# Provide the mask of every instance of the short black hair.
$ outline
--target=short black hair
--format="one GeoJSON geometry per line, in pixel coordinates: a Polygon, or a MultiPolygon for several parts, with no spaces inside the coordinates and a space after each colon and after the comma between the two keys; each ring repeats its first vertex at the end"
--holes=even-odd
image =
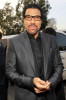
{"type": "Polygon", "coordinates": [[[31,8],[35,8],[39,10],[40,10],[41,14],[41,19],[43,19],[43,13],[41,8],[38,4],[34,3],[30,4],[27,4],[23,9],[23,19],[25,17],[25,13],[27,9],[31,8]]]}
{"type": "Polygon", "coordinates": [[[56,32],[55,29],[54,29],[50,27],[47,28],[42,31],[44,32],[51,35],[56,36],[56,32]]]}
{"type": "Polygon", "coordinates": [[[0,40],[2,37],[2,33],[0,31],[0,40]]]}

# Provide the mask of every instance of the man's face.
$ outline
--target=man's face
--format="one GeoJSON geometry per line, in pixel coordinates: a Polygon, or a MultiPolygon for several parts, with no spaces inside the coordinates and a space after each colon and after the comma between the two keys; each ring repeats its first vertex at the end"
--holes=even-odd
{"type": "Polygon", "coordinates": [[[41,17],[41,13],[39,9],[35,9],[35,8],[28,8],[25,13],[24,23],[25,27],[28,33],[30,33],[30,34],[34,34],[34,35],[37,34],[41,26],[42,21],[40,17],[41,17]],[[31,17],[32,15],[33,17],[31,17]],[[34,16],[36,16],[35,18],[34,16]],[[28,16],[27,15],[28,15],[28,16]],[[27,17],[26,16],[27,16],[27,17]]]}

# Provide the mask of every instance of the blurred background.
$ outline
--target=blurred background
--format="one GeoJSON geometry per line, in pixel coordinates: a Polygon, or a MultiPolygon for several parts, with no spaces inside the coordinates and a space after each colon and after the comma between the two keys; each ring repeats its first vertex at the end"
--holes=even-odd
{"type": "MultiPolygon", "coordinates": [[[[59,33],[63,34],[63,38],[62,35],[61,37],[58,35],[60,38],[60,40],[58,41],[63,41],[65,42],[60,42],[63,46],[63,50],[61,50],[61,53],[60,51],[62,58],[63,62],[66,69],[66,0],[0,0],[0,31],[2,32],[3,36],[3,40],[6,40],[7,38],[11,38],[13,34],[14,36],[18,34],[20,34],[23,30],[24,32],[25,28],[23,22],[22,12],[25,5],[29,3],[38,3],[41,7],[43,11],[43,19],[42,23],[41,30],[43,30],[48,27],[50,27],[56,30],[57,32],[57,30],[62,31],[59,33]],[[4,37],[7,36],[9,37],[4,37]],[[62,40],[61,38],[62,37],[62,40]]],[[[14,100],[14,85],[10,84],[10,83],[9,81],[8,94],[8,100],[14,100]]],[[[66,71],[64,71],[64,77],[65,77],[63,81],[64,83],[65,95],[66,93],[66,71]]],[[[4,41],[3,44],[6,45],[5,48],[7,45],[7,41],[4,41]]]]}

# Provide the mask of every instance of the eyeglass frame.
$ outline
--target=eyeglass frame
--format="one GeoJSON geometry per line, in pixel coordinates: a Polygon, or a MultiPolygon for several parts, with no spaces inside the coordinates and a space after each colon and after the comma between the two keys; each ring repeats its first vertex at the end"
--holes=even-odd
{"type": "Polygon", "coordinates": [[[26,20],[31,21],[33,17],[35,21],[41,21],[39,20],[35,20],[35,17],[40,17],[41,20],[41,16],[38,15],[34,16],[29,15],[25,15],[24,17],[26,20]],[[32,18],[30,20],[26,19],[26,16],[30,16],[32,18]]]}

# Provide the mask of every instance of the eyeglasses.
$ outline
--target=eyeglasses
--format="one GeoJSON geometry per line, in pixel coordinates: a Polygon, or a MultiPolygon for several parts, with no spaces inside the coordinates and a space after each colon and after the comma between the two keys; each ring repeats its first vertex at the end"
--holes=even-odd
{"type": "Polygon", "coordinates": [[[33,20],[32,19],[33,17],[35,21],[40,21],[41,20],[41,16],[37,16],[39,15],[35,16],[25,15],[24,18],[29,21],[33,20]]]}

